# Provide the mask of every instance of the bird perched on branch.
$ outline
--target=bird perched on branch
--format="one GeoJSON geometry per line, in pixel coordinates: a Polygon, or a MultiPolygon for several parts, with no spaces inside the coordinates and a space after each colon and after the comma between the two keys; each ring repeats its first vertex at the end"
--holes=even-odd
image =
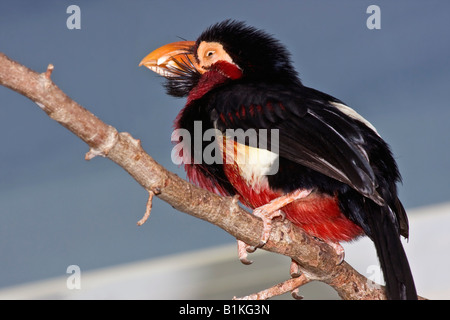
{"type": "MultiPolygon", "coordinates": [[[[270,234],[272,219],[278,216],[286,218],[309,234],[330,244],[343,259],[344,251],[339,242],[353,240],[365,234],[374,242],[386,283],[386,292],[389,299],[417,299],[414,282],[400,236],[408,237],[408,223],[406,213],[397,195],[396,184],[401,178],[389,147],[369,122],[341,101],[327,94],[303,85],[291,62],[289,53],[281,43],[265,32],[233,20],[227,20],[207,28],[196,41],[180,41],[166,45],[152,52],[142,60],[140,64],[167,78],[165,86],[169,95],[188,99],[175,121],[175,129],[184,130],[173,136],[182,147],[177,155],[185,167],[189,179],[201,187],[222,195],[235,196],[264,221],[264,229],[258,248],[265,244],[270,234]]],[[[241,260],[247,264],[246,251],[255,250],[240,242],[239,251],[241,260]]]]}

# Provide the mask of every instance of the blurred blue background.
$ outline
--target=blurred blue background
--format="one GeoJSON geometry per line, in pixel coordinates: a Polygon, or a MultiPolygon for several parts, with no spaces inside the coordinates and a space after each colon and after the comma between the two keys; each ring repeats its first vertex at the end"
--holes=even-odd
{"type": "MultiPolygon", "coordinates": [[[[441,0],[419,1],[249,1],[11,1],[0,1],[0,52],[34,70],[42,73],[50,62],[54,65],[53,80],[67,94],[107,123],[140,139],[146,151],[168,169],[185,178],[183,170],[171,163],[171,124],[185,101],[166,96],[159,77],[145,68],[138,68],[139,61],[153,49],[181,38],[194,40],[209,25],[228,18],[243,20],[274,35],[286,45],[305,85],[324,91],[341,99],[370,121],[393,148],[405,183],[398,188],[405,207],[409,209],[450,200],[449,139],[450,40],[450,2],[441,0]],[[381,30],[370,30],[366,27],[367,7],[376,3],[381,9],[381,30]],[[66,26],[67,6],[77,4],[81,10],[81,30],[69,30],[66,26]]],[[[86,270],[235,242],[233,238],[217,227],[176,211],[158,199],[154,200],[151,218],[141,228],[135,225],[145,211],[147,193],[127,173],[107,159],[96,158],[88,162],[83,159],[88,149],[83,142],[52,120],[27,98],[0,86],[0,260],[0,287],[8,286],[65,274],[67,266],[75,264],[86,270]]]]}

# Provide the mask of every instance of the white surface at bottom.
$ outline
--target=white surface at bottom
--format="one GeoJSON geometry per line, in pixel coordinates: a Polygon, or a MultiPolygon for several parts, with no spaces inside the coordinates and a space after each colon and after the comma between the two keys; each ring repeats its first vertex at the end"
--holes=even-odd
{"type": "MultiPolygon", "coordinates": [[[[230,299],[234,296],[241,296],[256,292],[288,279],[290,258],[260,250],[250,256],[254,263],[249,266],[244,266],[237,260],[236,245],[227,245],[209,249],[86,272],[80,271],[80,289],[68,289],[67,284],[68,275],[44,281],[21,285],[0,290],[0,299],[230,299]]],[[[447,272],[450,266],[450,235],[448,231],[450,224],[450,203],[410,210],[410,240],[404,243],[415,279],[419,295],[432,299],[450,299],[450,274],[447,272]]],[[[353,243],[344,244],[346,252],[346,261],[367,277],[377,280],[376,268],[378,261],[371,240],[364,238],[353,243]]],[[[311,283],[301,288],[300,294],[307,299],[339,299],[334,290],[322,283],[311,283]]],[[[280,298],[291,299],[287,293],[280,298]]]]}

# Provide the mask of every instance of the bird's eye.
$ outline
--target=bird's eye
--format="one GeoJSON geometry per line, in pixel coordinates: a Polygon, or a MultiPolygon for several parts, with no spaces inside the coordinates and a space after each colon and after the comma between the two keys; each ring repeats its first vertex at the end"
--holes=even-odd
{"type": "Polygon", "coordinates": [[[216,52],[212,50],[210,52],[209,50],[206,54],[206,57],[210,57],[216,52]]]}

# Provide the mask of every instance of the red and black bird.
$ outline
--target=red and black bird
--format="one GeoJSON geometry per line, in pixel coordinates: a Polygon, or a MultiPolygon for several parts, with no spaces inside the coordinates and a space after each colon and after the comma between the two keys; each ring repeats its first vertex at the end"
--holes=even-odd
{"type": "MultiPolygon", "coordinates": [[[[409,264],[400,237],[408,237],[408,222],[406,213],[398,197],[396,184],[401,179],[398,168],[388,145],[369,122],[341,101],[327,94],[303,85],[291,62],[289,53],[281,43],[265,32],[238,21],[227,20],[208,27],[196,41],[181,41],[166,45],[152,52],[142,60],[141,64],[166,78],[165,86],[169,95],[188,99],[175,121],[175,129],[183,129],[194,137],[190,139],[179,137],[178,142],[184,145],[181,156],[189,179],[203,188],[222,195],[237,196],[242,203],[263,219],[265,227],[260,246],[264,245],[270,233],[270,221],[281,215],[311,235],[331,244],[343,258],[343,249],[338,243],[366,235],[374,242],[386,283],[388,299],[418,299],[409,264]],[[205,161],[204,154],[214,141],[217,147],[211,156],[217,161],[205,161]],[[198,133],[201,127],[200,148],[190,144],[198,133]],[[202,139],[208,130],[215,132],[207,139],[202,139]],[[244,138],[240,140],[236,132],[244,132],[244,138]]],[[[240,251],[242,261],[246,262],[244,250],[241,242],[240,251]]]]}

